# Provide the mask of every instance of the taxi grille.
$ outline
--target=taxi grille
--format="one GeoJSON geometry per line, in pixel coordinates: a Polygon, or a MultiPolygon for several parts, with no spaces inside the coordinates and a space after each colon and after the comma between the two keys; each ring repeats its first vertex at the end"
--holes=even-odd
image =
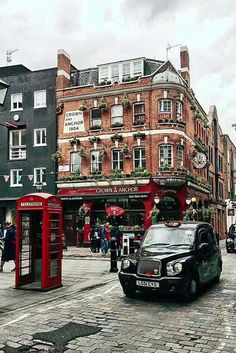
{"type": "Polygon", "coordinates": [[[140,275],[144,275],[150,277],[159,277],[161,274],[161,261],[159,260],[150,260],[144,259],[146,260],[140,260],[139,265],[138,263],[137,273],[140,275]]]}

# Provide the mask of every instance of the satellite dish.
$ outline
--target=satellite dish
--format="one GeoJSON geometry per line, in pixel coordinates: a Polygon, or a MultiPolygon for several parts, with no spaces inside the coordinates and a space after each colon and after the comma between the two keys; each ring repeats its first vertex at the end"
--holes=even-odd
{"type": "Polygon", "coordinates": [[[15,120],[13,121],[18,121],[20,118],[21,117],[17,114],[15,114],[13,118],[15,120]]]}

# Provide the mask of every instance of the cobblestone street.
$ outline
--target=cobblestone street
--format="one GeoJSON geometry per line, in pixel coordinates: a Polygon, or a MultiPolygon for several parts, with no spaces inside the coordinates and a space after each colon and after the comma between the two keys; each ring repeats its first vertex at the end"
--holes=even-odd
{"type": "MultiPolygon", "coordinates": [[[[0,352],[67,352],[100,353],[121,352],[132,353],[136,352],[155,353],[174,352],[178,353],[197,352],[236,352],[236,258],[236,254],[226,254],[223,249],[223,258],[224,264],[222,277],[220,284],[213,286],[206,291],[202,292],[196,301],[189,304],[185,304],[171,298],[165,298],[155,295],[149,296],[142,296],[138,294],[136,299],[128,299],[124,296],[116,274],[109,273],[109,259],[69,259],[64,259],[64,276],[70,274],[64,288],[50,293],[43,293],[27,292],[27,298],[21,294],[25,292],[11,289],[18,304],[15,308],[9,307],[7,311],[2,299],[0,309],[1,316],[0,333],[0,352]],[[84,332],[84,337],[75,333],[69,342],[63,341],[64,334],[58,334],[58,341],[53,343],[42,339],[40,335],[44,331],[51,332],[66,326],[68,330],[75,330],[80,327],[84,332]],[[87,283],[90,277],[89,289],[83,288],[81,283],[87,283]],[[80,282],[80,289],[75,277],[84,278],[80,282]],[[38,303],[29,299],[38,295],[38,303]],[[94,330],[98,333],[89,334],[89,330],[94,330]],[[95,281],[100,277],[100,282],[95,281]]],[[[4,274],[5,278],[10,275],[12,280],[14,275],[9,273],[4,274]]]]}

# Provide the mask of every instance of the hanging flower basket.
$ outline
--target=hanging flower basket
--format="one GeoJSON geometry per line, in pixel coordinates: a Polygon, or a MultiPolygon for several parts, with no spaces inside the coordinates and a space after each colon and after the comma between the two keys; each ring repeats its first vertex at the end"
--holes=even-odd
{"type": "Polygon", "coordinates": [[[81,111],[86,111],[87,109],[87,105],[85,101],[82,101],[80,106],[79,109],[81,111]]]}
{"type": "Polygon", "coordinates": [[[90,208],[84,203],[79,209],[79,215],[83,217],[87,215],[90,210],[90,208]]]}
{"type": "Polygon", "coordinates": [[[71,145],[71,146],[75,145],[79,146],[80,144],[80,140],[77,138],[73,138],[73,139],[69,141],[71,145]]]}
{"type": "Polygon", "coordinates": [[[82,158],[87,158],[87,155],[84,147],[80,147],[78,151],[79,156],[82,158]]]}
{"type": "Polygon", "coordinates": [[[145,138],[146,134],[139,131],[135,133],[134,132],[133,137],[136,139],[141,139],[141,140],[145,138]]]}
{"type": "Polygon", "coordinates": [[[101,97],[100,102],[99,100],[98,108],[101,109],[107,109],[108,106],[106,101],[104,97],[101,97]]]}
{"type": "Polygon", "coordinates": [[[102,158],[107,155],[107,150],[106,152],[105,148],[103,148],[99,150],[99,154],[101,158],[102,158]]]}
{"type": "Polygon", "coordinates": [[[122,104],[125,109],[129,109],[131,107],[131,103],[127,95],[124,95],[123,99],[122,100],[122,104]]]}
{"type": "Polygon", "coordinates": [[[59,161],[62,157],[62,156],[61,152],[57,150],[56,152],[51,155],[51,159],[55,161],[59,161]]]}
{"type": "Polygon", "coordinates": [[[130,152],[129,145],[126,143],[125,142],[123,149],[123,153],[125,154],[129,154],[130,152]]]}
{"type": "Polygon", "coordinates": [[[101,142],[100,141],[100,137],[98,136],[94,136],[90,138],[89,137],[89,142],[92,144],[101,142]]]}
{"type": "Polygon", "coordinates": [[[112,136],[111,135],[111,139],[113,142],[118,141],[120,142],[123,138],[124,137],[120,134],[116,134],[112,136]]]}

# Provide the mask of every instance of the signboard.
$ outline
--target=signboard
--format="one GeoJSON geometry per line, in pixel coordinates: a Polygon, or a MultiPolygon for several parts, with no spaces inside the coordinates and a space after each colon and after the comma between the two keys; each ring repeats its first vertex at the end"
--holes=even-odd
{"type": "Polygon", "coordinates": [[[75,111],[69,111],[65,113],[64,128],[64,133],[69,133],[85,131],[84,120],[83,116],[83,112],[79,110],[75,111]]]}
{"type": "Polygon", "coordinates": [[[228,209],[228,216],[234,216],[235,214],[235,209],[228,209]]]}

